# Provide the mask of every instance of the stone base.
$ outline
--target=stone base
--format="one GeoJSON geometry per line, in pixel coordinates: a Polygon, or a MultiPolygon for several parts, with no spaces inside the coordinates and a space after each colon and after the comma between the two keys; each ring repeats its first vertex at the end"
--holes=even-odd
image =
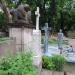
{"type": "Polygon", "coordinates": [[[40,57],[36,56],[34,57],[33,58],[33,64],[36,68],[38,73],[37,75],[40,75],[42,68],[42,61],[38,59],[40,58],[41,59],[40,57]]]}
{"type": "Polygon", "coordinates": [[[33,59],[33,63],[36,67],[38,71],[38,75],[40,75],[40,73],[42,69],[42,55],[41,42],[41,34],[40,30],[33,30],[33,55],[34,53],[33,59]]]}
{"type": "Polygon", "coordinates": [[[38,71],[38,75],[39,75],[40,72],[42,68],[42,57],[41,59],[42,55],[41,42],[41,31],[39,30],[35,30],[28,28],[9,28],[9,36],[12,37],[16,38],[16,49],[17,51],[21,50],[22,51],[26,51],[27,50],[28,52],[29,48],[33,53],[33,64],[37,67],[38,71]]]}
{"type": "Polygon", "coordinates": [[[36,75],[40,75],[41,74],[42,66],[42,62],[40,62],[37,68],[38,74],[36,75]]]}

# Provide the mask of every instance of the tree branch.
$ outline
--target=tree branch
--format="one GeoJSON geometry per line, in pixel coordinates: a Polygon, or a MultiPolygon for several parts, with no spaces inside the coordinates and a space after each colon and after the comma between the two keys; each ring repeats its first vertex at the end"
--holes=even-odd
{"type": "Polygon", "coordinates": [[[5,0],[0,0],[0,2],[2,6],[3,11],[4,11],[7,22],[12,22],[12,17],[11,17],[9,9],[6,4],[5,0]]]}

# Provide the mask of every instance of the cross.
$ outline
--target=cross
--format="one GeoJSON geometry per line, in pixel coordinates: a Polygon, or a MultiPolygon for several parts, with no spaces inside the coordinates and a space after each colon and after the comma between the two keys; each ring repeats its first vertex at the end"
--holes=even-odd
{"type": "Polygon", "coordinates": [[[41,29],[45,31],[44,43],[44,53],[47,54],[48,52],[48,23],[45,23],[45,26],[41,29]]]}
{"type": "Polygon", "coordinates": [[[40,15],[39,11],[39,7],[38,6],[36,12],[35,10],[36,20],[36,30],[39,30],[39,19],[40,15]]]}

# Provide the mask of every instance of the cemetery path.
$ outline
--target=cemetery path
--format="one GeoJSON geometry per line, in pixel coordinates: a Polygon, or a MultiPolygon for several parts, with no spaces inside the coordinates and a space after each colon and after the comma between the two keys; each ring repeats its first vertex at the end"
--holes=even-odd
{"type": "MultiPolygon", "coordinates": [[[[52,75],[52,71],[47,70],[43,69],[42,70],[40,75],[52,75]]],[[[75,39],[68,39],[69,45],[72,45],[75,49],[75,39]]],[[[54,75],[64,75],[64,73],[62,72],[54,72],[54,75]]],[[[75,75],[75,72],[67,72],[67,75],[75,75]]]]}
{"type": "MultiPolygon", "coordinates": [[[[41,75],[52,75],[52,71],[47,70],[43,69],[42,70],[41,75]]],[[[54,72],[54,75],[64,75],[64,73],[62,72],[54,72]]],[[[67,75],[75,75],[75,73],[69,73],[68,71],[67,75]]]]}
{"type": "Polygon", "coordinates": [[[75,49],[75,39],[68,39],[69,43],[69,45],[72,45],[75,49]]]}

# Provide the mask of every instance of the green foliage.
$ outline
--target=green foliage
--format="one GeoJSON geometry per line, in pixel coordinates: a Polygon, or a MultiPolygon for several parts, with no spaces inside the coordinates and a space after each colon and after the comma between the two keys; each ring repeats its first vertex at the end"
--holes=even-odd
{"type": "Polygon", "coordinates": [[[4,23],[5,21],[5,16],[3,12],[0,12],[0,30],[2,30],[6,28],[4,23]]]}
{"type": "Polygon", "coordinates": [[[13,0],[5,0],[8,7],[11,8],[13,7],[14,9],[16,6],[16,4],[11,1],[13,0]]]}
{"type": "Polygon", "coordinates": [[[0,43],[4,43],[8,41],[10,39],[8,38],[0,37],[0,43]]]}
{"type": "Polygon", "coordinates": [[[46,69],[52,70],[61,71],[64,69],[65,61],[64,57],[60,55],[54,55],[51,57],[47,56],[43,56],[42,61],[42,67],[46,69]]]}
{"type": "Polygon", "coordinates": [[[58,71],[62,71],[64,68],[65,62],[65,58],[61,55],[53,55],[52,58],[53,63],[55,66],[55,70],[58,71]]]}
{"type": "Polygon", "coordinates": [[[0,24],[4,22],[5,21],[5,17],[3,12],[0,12],[0,24]]]}
{"type": "Polygon", "coordinates": [[[69,34],[68,37],[69,38],[75,39],[75,34],[69,34]]]}
{"type": "Polygon", "coordinates": [[[35,17],[36,19],[35,13],[36,7],[39,6],[40,8],[40,16],[41,14],[40,19],[40,25],[42,25],[43,26],[45,22],[48,22],[50,27],[52,27],[54,31],[57,31],[61,28],[64,30],[62,31],[66,30],[70,30],[71,28],[75,29],[75,0],[19,0],[18,4],[11,3],[13,2],[10,0],[5,0],[7,4],[8,7],[10,8],[14,7],[14,8],[18,7],[18,5],[27,3],[28,4],[30,5],[32,13],[32,19],[34,26],[36,21],[35,17]]]}
{"type": "MultiPolygon", "coordinates": [[[[57,44],[58,42],[56,38],[49,38],[48,41],[49,44],[57,44]]],[[[64,41],[63,44],[68,45],[68,42],[64,41]]]]}
{"type": "Polygon", "coordinates": [[[46,69],[53,70],[54,70],[55,66],[52,61],[52,58],[48,56],[43,56],[42,59],[42,67],[46,69]]]}
{"type": "Polygon", "coordinates": [[[57,40],[54,38],[49,38],[48,40],[49,44],[57,44],[57,40]]]}
{"type": "Polygon", "coordinates": [[[0,75],[37,75],[36,72],[35,68],[32,63],[32,57],[31,53],[26,53],[28,52],[24,53],[20,53],[14,56],[9,57],[7,58],[8,57],[0,59],[0,75]]]}

